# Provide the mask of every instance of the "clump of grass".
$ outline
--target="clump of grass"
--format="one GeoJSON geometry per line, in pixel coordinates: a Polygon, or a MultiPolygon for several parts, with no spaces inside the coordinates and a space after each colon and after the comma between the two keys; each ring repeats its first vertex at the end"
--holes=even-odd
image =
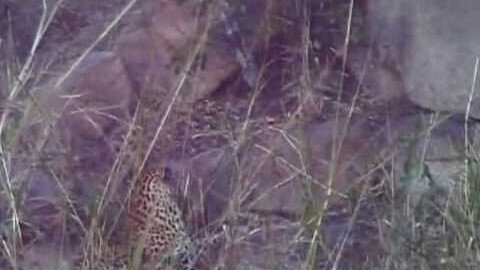
{"type": "MultiPolygon", "coordinates": [[[[25,181],[31,167],[27,167],[26,171],[18,171],[15,165],[18,152],[19,132],[32,123],[27,123],[28,113],[35,108],[35,102],[32,98],[34,91],[31,85],[36,79],[35,57],[41,42],[56,12],[63,1],[59,1],[47,10],[47,3],[43,1],[43,10],[28,55],[23,61],[16,57],[15,42],[9,26],[10,32],[4,42],[0,43],[0,54],[4,60],[1,63],[1,85],[3,101],[0,119],[0,189],[1,201],[2,225],[4,229],[1,244],[2,257],[5,262],[5,266],[18,269],[19,254],[22,242],[22,206],[25,181]]],[[[42,142],[42,138],[37,138],[42,142]]]]}
{"type": "Polygon", "coordinates": [[[63,194],[67,207],[62,210],[67,223],[73,223],[79,225],[86,232],[85,226],[75,209],[70,193],[63,185],[62,181],[56,174],[57,164],[52,164],[55,159],[45,150],[54,143],[56,137],[52,132],[60,115],[51,114],[48,108],[42,107],[42,99],[59,91],[63,84],[85,57],[101,40],[105,38],[123,16],[137,1],[130,1],[99,37],[91,44],[77,60],[58,77],[56,82],[50,87],[46,87],[44,75],[48,73],[48,63],[46,67],[39,60],[39,51],[54,17],[65,1],[59,0],[52,3],[45,1],[39,1],[42,9],[35,33],[27,56],[17,56],[14,40],[10,24],[10,33],[6,35],[7,39],[0,41],[0,64],[1,74],[0,79],[2,102],[2,110],[0,116],[0,222],[2,236],[0,240],[0,265],[2,269],[19,269],[21,264],[21,255],[24,248],[23,244],[25,233],[22,231],[28,223],[24,207],[28,183],[34,180],[31,173],[39,169],[49,176],[58,186],[63,194]],[[29,141],[25,142],[26,137],[29,141]]]}
{"type": "Polygon", "coordinates": [[[465,152],[465,164],[463,168],[454,162],[446,166],[456,166],[458,170],[457,176],[452,176],[448,183],[443,183],[431,172],[425,161],[426,146],[421,144],[428,144],[430,133],[435,124],[422,130],[410,139],[406,163],[404,167],[403,178],[399,179],[391,178],[391,186],[387,193],[389,207],[384,212],[384,224],[382,228],[384,247],[387,254],[384,259],[383,269],[476,269],[480,266],[479,257],[478,227],[479,223],[480,205],[479,201],[480,191],[480,169],[478,160],[469,153],[474,153],[468,145],[465,152]]]}
{"type": "Polygon", "coordinates": [[[444,258],[444,269],[475,269],[480,267],[480,246],[478,229],[480,224],[480,165],[478,160],[474,159],[468,161],[466,165],[466,172],[460,180],[460,184],[445,217],[446,225],[446,229],[445,236],[448,241],[444,249],[448,252],[446,258],[444,258]]]}

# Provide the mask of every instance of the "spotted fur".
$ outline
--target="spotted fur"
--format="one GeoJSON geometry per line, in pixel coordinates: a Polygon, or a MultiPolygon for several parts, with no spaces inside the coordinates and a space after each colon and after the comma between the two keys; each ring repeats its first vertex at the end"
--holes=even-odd
{"type": "Polygon", "coordinates": [[[167,182],[166,168],[155,172],[146,173],[141,176],[134,185],[129,206],[128,217],[129,240],[134,254],[139,248],[142,252],[142,260],[146,263],[155,265],[155,267],[167,264],[176,266],[174,269],[192,269],[195,248],[188,234],[182,217],[182,213],[176,201],[175,196],[167,182]]]}

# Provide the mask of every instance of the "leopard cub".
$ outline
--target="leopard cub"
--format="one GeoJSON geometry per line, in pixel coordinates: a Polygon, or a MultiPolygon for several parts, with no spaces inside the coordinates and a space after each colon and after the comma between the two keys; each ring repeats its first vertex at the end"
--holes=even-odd
{"type": "Polygon", "coordinates": [[[168,265],[180,270],[192,269],[194,261],[196,250],[187,230],[183,220],[182,213],[177,203],[174,193],[168,184],[169,171],[166,167],[154,172],[143,173],[139,179],[134,183],[133,191],[130,198],[128,214],[128,228],[130,248],[130,258],[135,258],[135,254],[141,254],[141,260],[146,264],[151,265],[155,269],[160,266],[164,267],[168,265]]]}

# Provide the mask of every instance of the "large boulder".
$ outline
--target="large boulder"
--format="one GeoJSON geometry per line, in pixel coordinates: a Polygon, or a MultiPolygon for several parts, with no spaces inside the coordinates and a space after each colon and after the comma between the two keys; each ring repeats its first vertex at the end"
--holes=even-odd
{"type": "MultiPolygon", "coordinates": [[[[378,59],[401,76],[404,82],[406,93],[411,101],[423,107],[437,111],[465,112],[466,110],[474,75],[475,58],[480,54],[480,30],[477,26],[480,22],[478,14],[480,7],[480,2],[475,0],[411,0],[401,1],[375,0],[368,3],[368,13],[369,30],[378,51],[378,59]]],[[[474,94],[470,113],[472,117],[480,118],[480,103],[478,89],[474,94]]]]}

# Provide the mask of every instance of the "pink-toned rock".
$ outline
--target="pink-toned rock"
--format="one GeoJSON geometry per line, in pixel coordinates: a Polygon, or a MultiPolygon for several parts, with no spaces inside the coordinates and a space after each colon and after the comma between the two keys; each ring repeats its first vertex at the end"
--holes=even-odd
{"type": "Polygon", "coordinates": [[[338,122],[337,132],[335,132],[335,124],[334,120],[320,123],[313,122],[306,125],[305,134],[308,145],[307,151],[310,162],[310,171],[316,184],[325,188],[329,180],[330,171],[334,166],[333,180],[332,184],[333,190],[333,195],[340,195],[344,194],[352,187],[358,183],[360,175],[364,173],[370,160],[374,159],[382,137],[375,138],[375,136],[381,136],[369,124],[367,119],[359,121],[353,121],[349,123],[346,133],[344,133],[346,120],[342,119],[338,122]],[[336,158],[332,161],[331,151],[334,143],[338,143],[343,136],[342,144],[336,148],[341,150],[339,151],[336,158]]]}
{"type": "Polygon", "coordinates": [[[206,96],[218,88],[225,80],[229,79],[232,75],[236,74],[239,69],[239,65],[231,57],[221,52],[215,50],[215,48],[209,48],[211,49],[205,53],[206,61],[204,67],[196,71],[190,79],[189,82],[193,91],[192,98],[195,100],[206,96]]]}
{"type": "MultiPolygon", "coordinates": [[[[142,29],[138,29],[120,37],[116,42],[116,52],[123,59],[129,73],[137,91],[151,87],[165,89],[171,91],[177,86],[173,84],[179,74],[178,70],[183,71],[196,44],[198,35],[203,31],[201,23],[203,17],[198,17],[198,11],[199,5],[191,2],[180,4],[169,1],[156,1],[147,5],[149,17],[148,26],[142,29]]],[[[203,57],[205,61],[201,68],[188,71],[189,91],[184,91],[184,96],[190,101],[205,97],[218,88],[222,82],[234,74],[239,67],[235,60],[221,51],[213,45],[205,44],[204,54],[197,55],[198,58],[203,57]]]]}
{"type": "MultiPolygon", "coordinates": [[[[206,221],[211,222],[221,217],[228,208],[230,202],[240,203],[242,211],[251,211],[259,213],[274,214],[289,217],[297,217],[305,212],[306,202],[322,203],[326,198],[329,171],[333,164],[330,157],[333,140],[334,122],[308,123],[304,127],[296,126],[283,131],[272,129],[265,129],[257,133],[252,144],[241,150],[240,169],[234,165],[234,158],[228,150],[212,150],[196,156],[185,166],[191,176],[190,185],[193,194],[190,198],[194,200],[203,199],[202,203],[194,203],[197,211],[205,211],[206,221]],[[204,209],[200,209],[203,202],[204,209]]],[[[374,158],[380,139],[371,140],[375,134],[363,121],[353,123],[345,137],[341,151],[335,163],[335,172],[333,176],[333,184],[332,203],[338,203],[345,194],[360,181],[359,177],[365,173],[369,161],[374,158]]],[[[345,121],[341,121],[339,125],[343,125],[345,121]]]]}
{"type": "Polygon", "coordinates": [[[164,48],[160,49],[154,45],[153,36],[144,29],[139,29],[119,38],[116,42],[116,53],[122,58],[129,76],[133,84],[135,93],[139,96],[146,89],[153,87],[161,89],[170,89],[174,75],[173,71],[169,66],[171,59],[173,56],[173,52],[169,51],[164,48]]]}
{"type": "Polygon", "coordinates": [[[405,86],[402,76],[392,68],[378,62],[381,57],[374,55],[369,48],[359,48],[353,48],[349,54],[348,63],[350,69],[362,85],[362,95],[368,96],[370,103],[375,106],[382,106],[389,102],[395,103],[397,101],[406,98],[405,86]]]}
{"type": "Polygon", "coordinates": [[[128,115],[128,107],[132,90],[132,86],[130,80],[122,62],[114,53],[105,54],[99,55],[100,59],[90,60],[94,63],[87,63],[83,70],[80,70],[75,78],[73,78],[71,94],[72,98],[67,101],[65,112],[62,118],[73,134],[77,137],[85,139],[96,139],[100,137],[117,125],[128,115]]]}
{"type": "Polygon", "coordinates": [[[199,6],[197,4],[187,1],[183,5],[172,1],[155,1],[150,7],[150,27],[149,29],[152,35],[154,44],[159,51],[163,51],[178,52],[178,49],[181,49],[188,45],[193,39],[197,31],[198,24],[196,10],[199,6]]]}
{"type": "MultiPolygon", "coordinates": [[[[106,53],[92,53],[80,69],[72,77],[64,93],[71,98],[66,102],[59,126],[68,147],[73,152],[74,160],[88,166],[95,164],[100,168],[99,153],[106,158],[102,160],[111,160],[114,152],[110,145],[113,138],[111,134],[120,128],[124,131],[139,97],[144,96],[153,102],[166,102],[158,107],[163,109],[176,85],[178,70],[184,62],[179,57],[187,56],[197,34],[198,21],[196,10],[199,6],[190,2],[180,4],[170,1],[154,1],[144,7],[148,10],[148,24],[122,35],[117,39],[114,51],[106,53]]],[[[234,72],[237,67],[234,61],[219,52],[212,45],[205,49],[205,64],[202,69],[190,71],[188,87],[195,91],[181,91],[185,98],[180,100],[186,103],[209,94],[234,72]]],[[[81,165],[83,174],[93,171],[87,170],[81,165]]],[[[151,119],[152,126],[159,119],[151,119]]],[[[145,132],[154,132],[150,129],[145,132]]],[[[158,116],[163,112],[158,111],[158,116]]]]}

